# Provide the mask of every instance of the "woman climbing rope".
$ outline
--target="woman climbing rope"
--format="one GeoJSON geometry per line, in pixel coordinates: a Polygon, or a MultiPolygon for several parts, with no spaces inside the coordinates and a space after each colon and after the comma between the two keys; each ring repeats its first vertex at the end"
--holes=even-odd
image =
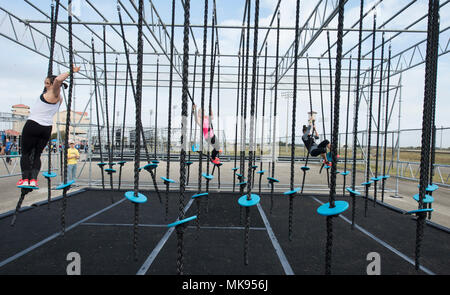
{"type": "MultiPolygon", "coordinates": [[[[17,183],[17,185],[38,187],[37,177],[41,167],[41,154],[50,139],[53,122],[53,117],[59,109],[62,102],[62,98],[60,94],[61,85],[67,88],[67,84],[63,82],[71,75],[69,71],[58,76],[52,75],[47,77],[44,82],[45,86],[43,92],[30,111],[30,115],[23,128],[22,133],[22,154],[20,162],[22,173],[22,178],[17,183]]],[[[78,72],[81,68],[73,66],[73,73],[78,72]]]]}
{"type": "Polygon", "coordinates": [[[308,126],[304,125],[302,129],[303,133],[302,139],[306,148],[311,156],[316,157],[320,155],[324,160],[324,164],[331,166],[331,162],[329,162],[326,155],[327,153],[327,148],[330,149],[331,147],[329,141],[325,139],[317,145],[315,140],[319,138],[317,131],[315,127],[315,120],[312,115],[308,121],[308,126]],[[312,128],[312,133],[311,131],[312,128]]]}
{"type": "Polygon", "coordinates": [[[193,109],[196,123],[202,127],[203,136],[207,143],[211,145],[213,149],[211,153],[211,160],[213,164],[219,165],[221,160],[217,157],[221,151],[219,148],[219,143],[217,137],[214,133],[212,124],[213,116],[212,110],[210,114],[211,116],[204,114],[203,119],[203,127],[202,124],[202,111],[201,107],[197,112],[197,108],[195,104],[193,104],[193,109]]]}

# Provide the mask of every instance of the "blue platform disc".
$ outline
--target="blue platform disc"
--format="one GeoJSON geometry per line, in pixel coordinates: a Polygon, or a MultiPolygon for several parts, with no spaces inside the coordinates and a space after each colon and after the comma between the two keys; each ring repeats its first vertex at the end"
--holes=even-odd
{"type": "Polygon", "coordinates": [[[348,171],[343,172],[339,173],[344,176],[348,175],[350,172],[348,171]]]}
{"type": "Polygon", "coordinates": [[[141,168],[139,169],[147,169],[145,170],[156,168],[159,166],[155,163],[150,163],[148,164],[147,164],[141,168]]]}
{"type": "Polygon", "coordinates": [[[139,192],[137,197],[136,198],[134,191],[129,191],[125,192],[125,197],[132,202],[137,203],[145,203],[147,201],[147,197],[144,195],[140,193],[139,192]]]}
{"type": "Polygon", "coordinates": [[[328,169],[332,167],[331,166],[325,165],[324,164],[324,168],[328,169]]]}
{"type": "Polygon", "coordinates": [[[198,152],[200,148],[199,144],[193,144],[192,147],[192,151],[194,152],[198,152]]]}
{"type": "Polygon", "coordinates": [[[252,168],[255,169],[259,167],[257,165],[253,165],[252,168]]]}
{"type": "Polygon", "coordinates": [[[282,193],[285,195],[291,195],[296,193],[300,190],[302,189],[300,188],[296,188],[293,190],[282,193]]]}
{"type": "Polygon", "coordinates": [[[102,163],[104,162],[96,164],[101,167],[106,165],[108,163],[102,163]]]}
{"type": "Polygon", "coordinates": [[[425,212],[430,212],[435,211],[431,208],[426,208],[424,209],[419,209],[406,212],[405,214],[411,214],[425,212]]]}
{"type": "Polygon", "coordinates": [[[378,176],[380,177],[375,177],[369,178],[373,181],[378,181],[382,179],[382,176],[378,176]]]}
{"type": "Polygon", "coordinates": [[[265,174],[263,173],[267,170],[261,170],[259,171],[255,172],[258,174],[265,174]]]}
{"type": "Polygon", "coordinates": [[[117,171],[114,169],[108,168],[104,170],[107,172],[114,173],[117,171]]]}
{"type": "Polygon", "coordinates": [[[310,170],[310,167],[306,166],[305,166],[301,167],[302,172],[303,171],[306,171],[310,170]]]}
{"type": "Polygon", "coordinates": [[[117,164],[122,165],[126,163],[126,161],[121,161],[117,162],[117,164]]]}
{"type": "Polygon", "coordinates": [[[152,160],[151,162],[155,164],[158,164],[160,162],[157,160],[152,160]]]}
{"type": "Polygon", "coordinates": [[[53,172],[47,173],[49,172],[43,172],[42,175],[47,178],[52,178],[57,176],[57,174],[53,172]]]}
{"type": "MultiPolygon", "coordinates": [[[[434,198],[433,197],[429,195],[425,195],[425,198],[423,199],[423,203],[432,203],[434,202],[434,198]]],[[[418,203],[419,199],[419,194],[415,194],[413,197],[413,199],[417,201],[418,203]]]]}
{"type": "MultiPolygon", "coordinates": [[[[243,177],[243,175],[238,173],[236,173],[236,176],[241,177],[243,177]]],[[[245,178],[245,177],[244,176],[244,178],[245,178]]]]}
{"type": "Polygon", "coordinates": [[[384,179],[386,179],[390,178],[390,175],[386,175],[382,176],[384,179]]]}
{"type": "Polygon", "coordinates": [[[276,183],[280,182],[280,181],[276,179],[271,177],[267,177],[268,180],[272,182],[278,182],[276,183]]]}
{"type": "MultiPolygon", "coordinates": [[[[430,184],[432,185],[428,185],[426,188],[427,193],[428,192],[432,192],[438,189],[439,187],[435,184],[430,184]]],[[[420,188],[420,184],[418,184],[418,188],[420,188]]]]}
{"type": "Polygon", "coordinates": [[[205,192],[207,193],[201,193],[193,195],[192,198],[195,198],[208,195],[210,193],[205,192]]]}
{"type": "Polygon", "coordinates": [[[186,165],[190,165],[194,163],[192,161],[188,161],[187,160],[186,165]]]}
{"type": "Polygon", "coordinates": [[[237,167],[235,167],[231,169],[231,170],[235,171],[241,168],[237,167]]]}
{"type": "Polygon", "coordinates": [[[240,186],[241,185],[246,185],[247,183],[247,181],[246,181],[236,184],[240,186]]]}
{"type": "Polygon", "coordinates": [[[202,176],[209,180],[211,180],[215,177],[213,175],[209,175],[205,173],[202,173],[202,176]]]}
{"type": "Polygon", "coordinates": [[[66,183],[62,184],[61,184],[54,189],[59,190],[66,188],[67,187],[68,187],[74,183],[76,182],[73,180],[71,180],[66,183]]]}
{"type": "Polygon", "coordinates": [[[247,200],[247,195],[245,195],[241,196],[238,200],[239,205],[240,205],[244,207],[248,207],[253,206],[259,203],[260,199],[260,197],[259,196],[255,194],[251,194],[251,199],[249,200],[247,200]]]}
{"type": "Polygon", "coordinates": [[[355,191],[350,188],[346,188],[346,190],[352,194],[360,196],[358,195],[361,195],[361,193],[357,191],[355,191]]]}
{"type": "Polygon", "coordinates": [[[373,181],[370,181],[366,182],[360,184],[365,186],[369,185],[373,183],[373,181]]]}
{"type": "Polygon", "coordinates": [[[317,213],[323,216],[332,216],[337,215],[343,212],[348,209],[349,205],[346,201],[335,201],[335,206],[334,208],[330,208],[330,203],[328,203],[324,204],[317,209],[317,213]]]}
{"type": "Polygon", "coordinates": [[[197,216],[195,215],[190,217],[189,217],[175,222],[167,225],[167,227],[172,227],[180,225],[184,223],[186,223],[193,220],[197,218],[197,216]]]}
{"type": "Polygon", "coordinates": [[[112,162],[107,164],[113,166],[117,164],[118,163],[112,162]]]}
{"type": "Polygon", "coordinates": [[[19,188],[35,190],[39,189],[39,187],[30,186],[20,185],[16,187],[18,187],[19,188]]]}
{"type": "Polygon", "coordinates": [[[163,180],[165,181],[163,182],[175,183],[175,181],[171,179],[166,178],[161,176],[160,178],[163,180]]]}

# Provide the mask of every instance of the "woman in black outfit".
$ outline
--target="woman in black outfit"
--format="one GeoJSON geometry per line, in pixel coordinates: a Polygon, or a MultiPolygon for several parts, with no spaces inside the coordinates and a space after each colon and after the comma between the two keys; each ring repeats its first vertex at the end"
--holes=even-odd
{"type": "MultiPolygon", "coordinates": [[[[42,153],[50,138],[53,124],[53,117],[59,109],[62,102],[60,91],[61,86],[67,88],[67,84],[63,82],[70,76],[70,71],[56,76],[53,75],[46,78],[44,91],[31,109],[30,115],[23,128],[22,133],[22,154],[20,163],[22,172],[22,178],[17,183],[17,185],[38,187],[37,177],[41,167],[41,162],[40,158],[42,153]]],[[[80,67],[73,66],[73,73],[79,72],[80,67]]]]}

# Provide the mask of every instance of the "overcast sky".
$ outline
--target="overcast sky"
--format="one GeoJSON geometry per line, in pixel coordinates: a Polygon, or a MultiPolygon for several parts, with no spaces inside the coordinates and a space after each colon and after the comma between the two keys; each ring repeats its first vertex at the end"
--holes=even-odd
{"type": "MultiPolygon", "coordinates": [[[[4,106],[3,111],[8,111],[13,104],[22,103],[31,106],[41,93],[49,61],[42,56],[0,35],[1,53],[0,58],[0,96],[4,106]]],[[[390,91],[390,100],[396,99],[389,126],[389,130],[398,130],[399,102],[401,96],[401,128],[421,128],[424,91],[424,64],[402,73],[402,91],[395,96],[395,90],[390,91]]],[[[234,127],[236,107],[236,89],[236,83],[226,83],[237,79],[230,75],[238,70],[225,67],[238,64],[238,58],[221,56],[221,91],[213,90],[213,110],[217,111],[217,99],[219,95],[220,129],[224,128],[228,138],[234,138],[234,127]]],[[[436,126],[450,127],[450,117],[447,113],[450,108],[450,100],[447,96],[450,91],[450,55],[440,56],[438,69],[436,126]]],[[[217,0],[217,16],[219,25],[242,25],[245,0],[217,0]]],[[[414,3],[394,20],[388,23],[384,29],[402,29],[426,14],[428,1],[421,0],[414,3]]],[[[45,16],[23,1],[0,0],[0,7],[22,19],[37,20],[48,20],[45,16]]],[[[241,29],[219,29],[220,54],[225,55],[238,55],[241,29]]],[[[309,96],[306,78],[298,77],[300,84],[297,100],[297,136],[301,134],[301,125],[305,124],[309,107],[309,96]]],[[[388,46],[392,47],[392,56],[427,38],[425,33],[403,33],[385,45],[385,59],[388,46]]],[[[87,79],[76,79],[75,83],[84,84],[75,87],[74,107],[76,111],[95,111],[95,103],[90,110],[88,102],[92,90],[87,79]]],[[[385,0],[377,7],[377,22],[378,26],[411,1],[385,0]]],[[[279,134],[286,135],[286,124],[290,135],[292,104],[286,105],[287,101],[280,91],[278,108],[279,134]]],[[[330,95],[327,54],[321,61],[326,132],[329,132],[330,95]]],[[[155,106],[155,87],[145,87],[143,91],[142,119],[145,127],[153,123],[154,117],[150,117],[150,112],[155,106]]],[[[90,0],[109,22],[119,22],[115,0],[90,0]]],[[[281,27],[295,27],[295,0],[281,0],[281,27]]],[[[343,73],[341,101],[340,130],[345,131],[346,124],[348,60],[342,62],[343,73]]],[[[74,0],[75,12],[81,20],[100,22],[102,18],[84,1],[74,0]]],[[[159,87],[158,126],[167,126],[168,100],[169,91],[167,87],[159,87]]],[[[269,26],[277,0],[260,0],[260,26],[269,26]]],[[[359,18],[359,1],[350,0],[345,8],[345,28],[350,28],[359,18]]],[[[181,93],[180,88],[173,88],[172,127],[180,127],[181,93]]],[[[203,25],[203,1],[191,0],[191,24],[203,25]]],[[[326,52],[327,46],[326,33],[322,33],[308,51],[309,56],[316,57],[326,52]]],[[[171,22],[171,1],[156,1],[154,4],[162,20],[167,24],[171,22]]],[[[280,56],[284,55],[294,39],[294,30],[282,30],[280,34],[280,56]]],[[[268,66],[273,68],[275,64],[276,32],[271,30],[267,40],[268,48],[268,66]]],[[[122,39],[110,27],[106,27],[107,43],[119,52],[123,51],[122,39]]],[[[113,103],[114,65],[107,67],[108,75],[108,105],[111,119],[113,103]]],[[[403,134],[400,142],[405,146],[420,146],[420,132],[408,132],[403,134]]],[[[301,1],[300,25],[303,25],[318,1],[301,1]]],[[[117,92],[116,119],[121,121],[124,111],[124,87],[118,87],[117,92]]],[[[0,11],[0,33],[14,37],[6,12],[0,11]]],[[[74,33],[89,45],[93,34],[85,26],[74,25],[74,33]]],[[[31,47],[33,41],[29,32],[22,24],[16,27],[21,42],[31,47]]],[[[363,99],[359,113],[359,129],[367,129],[367,102],[363,99]]],[[[441,8],[440,29],[448,28],[450,21],[450,4],[441,8]]],[[[357,32],[350,32],[344,38],[344,53],[356,45],[358,37],[357,32]]],[[[134,105],[130,88],[128,98],[126,114],[130,125],[134,125],[134,105]]],[[[81,56],[91,61],[90,49],[82,44],[80,40],[74,40],[74,46],[81,56]]],[[[318,121],[321,125],[320,93],[316,90],[312,94],[313,109],[319,113],[318,121]]],[[[137,30],[132,27],[126,27],[127,40],[137,49],[137,30]]],[[[47,15],[50,11],[50,0],[31,1],[47,15]]],[[[201,54],[203,38],[202,28],[193,28],[195,40],[201,54]]],[[[182,28],[175,28],[175,47],[182,53],[182,28]]],[[[156,71],[154,55],[144,55],[144,62],[153,65],[144,67],[146,71],[156,71]]],[[[183,24],[181,1],[176,1],[176,24],[183,24]]],[[[56,39],[67,46],[67,32],[59,26],[56,39]]],[[[442,50],[448,46],[450,32],[441,33],[440,45],[442,50]]],[[[378,105],[378,84],[375,84],[373,115],[377,119],[378,105]]],[[[39,36],[35,41],[40,51],[48,55],[48,47],[39,36]]],[[[450,147],[450,131],[443,131],[442,136],[442,147],[450,147]]],[[[318,59],[310,59],[311,75],[318,76],[318,59]]],[[[201,57],[197,61],[196,86],[201,86],[201,57]]],[[[300,59],[298,76],[306,76],[306,59],[300,59]]],[[[32,23],[34,27],[47,34],[51,31],[49,25],[32,23]]],[[[410,28],[416,30],[426,30],[426,18],[410,28]]],[[[260,29],[258,33],[258,53],[267,31],[260,29]]],[[[291,89],[292,78],[287,77],[281,80],[284,89],[291,89]]],[[[127,0],[122,1],[137,22],[137,14],[127,0]]],[[[363,55],[371,50],[371,37],[363,43],[363,55]]],[[[270,89],[273,84],[273,69],[268,69],[267,85],[270,89]]],[[[160,74],[160,86],[168,86],[168,74],[160,74]]],[[[364,21],[364,28],[371,29],[373,17],[369,15],[364,21]]],[[[94,37],[96,50],[101,53],[103,44],[99,38],[94,37]]],[[[263,93],[261,89],[258,94],[259,99],[258,116],[261,116],[263,93]]],[[[350,97],[350,122],[354,118],[353,106],[354,92],[350,97]]],[[[96,63],[103,69],[103,54],[96,54],[96,63]]],[[[151,19],[149,1],[145,1],[146,19],[151,19]]],[[[195,92],[195,102],[200,105],[201,89],[197,88],[195,92]]],[[[93,31],[102,36],[102,26],[89,26],[93,31]]],[[[391,87],[399,84],[400,74],[391,79],[391,87]]],[[[148,42],[144,40],[144,52],[154,52],[148,42]]],[[[59,20],[67,20],[67,11],[60,10],[59,20]]],[[[205,102],[209,101],[209,81],[206,81],[205,102]]],[[[56,52],[57,59],[68,59],[67,53],[56,52]]],[[[365,11],[374,4],[379,1],[365,1],[365,11]]],[[[143,30],[154,46],[160,50],[147,30],[143,30]]],[[[55,65],[55,72],[65,72],[68,68],[55,65]]],[[[273,91],[267,90],[266,102],[274,97],[273,91]]],[[[331,44],[336,40],[336,31],[330,31],[331,44]]],[[[263,73],[264,56],[259,59],[261,76],[263,73]]],[[[362,61],[362,69],[370,68],[370,61],[362,61]]],[[[164,56],[160,56],[160,63],[167,65],[169,60],[164,56]]],[[[312,78],[311,83],[318,89],[319,78],[312,78]]],[[[108,62],[114,63],[116,55],[110,54],[107,58],[108,62]]],[[[195,53],[194,41],[190,38],[190,52],[195,53]]],[[[250,37],[250,55],[253,51],[253,32],[250,37]]],[[[143,79],[155,79],[155,74],[145,74],[143,79]]],[[[132,69],[136,69],[135,55],[131,56],[132,69]]],[[[122,11],[124,22],[131,22],[130,18],[122,11]]],[[[381,34],[376,35],[376,44],[381,45],[381,34]]],[[[395,32],[387,32],[384,37],[387,41],[395,32]]],[[[337,17],[329,25],[333,28],[337,27],[337,17]]],[[[117,56],[120,62],[125,62],[124,54],[117,56]]],[[[346,55],[357,56],[356,48],[346,55]]],[[[408,54],[401,62],[406,65],[409,61],[408,54]]],[[[211,22],[211,2],[210,0],[208,21],[211,22]]],[[[249,102],[251,97],[251,79],[249,79],[249,102]]],[[[189,71],[192,87],[193,66],[189,71]]],[[[441,144],[441,133],[438,134],[437,146],[441,144]]],[[[425,56],[425,45],[418,54],[425,56]]],[[[376,58],[380,57],[382,49],[377,49],[376,58]]],[[[249,62],[249,74],[251,74],[252,58],[249,62]]],[[[161,71],[168,72],[169,67],[161,67],[161,71]]],[[[189,62],[192,66],[195,58],[191,56],[189,62]]],[[[356,61],[352,62],[352,69],[356,70],[356,61]]],[[[252,4],[251,25],[254,20],[252,4]]],[[[210,53],[210,39],[206,50],[210,53]]],[[[337,54],[334,46],[331,55],[337,54]]],[[[216,77],[213,87],[218,87],[216,77]]],[[[270,106],[267,102],[266,117],[270,106]]],[[[126,70],[123,65],[118,71],[126,70]]],[[[263,77],[259,81],[262,88],[263,77]]],[[[370,33],[364,32],[363,38],[370,33]]],[[[63,0],[65,7],[68,2],[63,0]]],[[[209,39],[212,32],[208,31],[209,39]]],[[[210,64],[209,56],[206,62],[210,64]]]]}

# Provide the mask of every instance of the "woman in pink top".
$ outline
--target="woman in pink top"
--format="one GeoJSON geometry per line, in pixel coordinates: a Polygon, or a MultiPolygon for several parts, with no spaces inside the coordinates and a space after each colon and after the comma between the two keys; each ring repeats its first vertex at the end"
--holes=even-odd
{"type": "Polygon", "coordinates": [[[213,129],[212,123],[213,117],[212,110],[210,116],[204,111],[203,118],[203,127],[202,124],[202,111],[201,107],[197,112],[196,104],[193,104],[193,110],[195,114],[196,123],[202,127],[202,131],[204,139],[211,145],[213,149],[211,155],[211,161],[215,164],[220,164],[220,159],[217,157],[220,151],[219,147],[219,143],[213,129]]]}

